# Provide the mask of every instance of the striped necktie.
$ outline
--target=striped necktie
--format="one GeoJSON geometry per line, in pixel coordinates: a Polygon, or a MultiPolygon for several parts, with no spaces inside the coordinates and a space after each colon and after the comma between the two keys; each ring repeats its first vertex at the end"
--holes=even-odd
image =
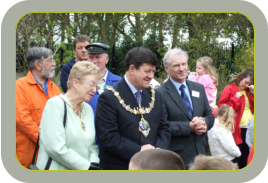
{"type": "Polygon", "coordinates": [[[141,106],[141,93],[142,92],[138,91],[135,93],[135,97],[139,105],[141,106]]]}
{"type": "Polygon", "coordinates": [[[179,89],[180,89],[181,93],[181,97],[182,97],[184,104],[185,102],[186,108],[187,108],[189,113],[192,118],[193,116],[193,112],[191,106],[190,101],[186,93],[185,92],[185,86],[182,84],[179,89]]]}

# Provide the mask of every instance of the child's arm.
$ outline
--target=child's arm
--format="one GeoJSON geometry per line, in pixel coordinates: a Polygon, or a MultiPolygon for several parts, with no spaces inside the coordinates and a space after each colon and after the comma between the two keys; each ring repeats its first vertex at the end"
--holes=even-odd
{"type": "Polygon", "coordinates": [[[203,76],[200,76],[197,82],[203,85],[206,90],[206,87],[209,86],[209,84],[213,83],[213,80],[209,77],[211,76],[205,75],[201,75],[203,76]]]}
{"type": "Polygon", "coordinates": [[[198,82],[197,78],[198,80],[197,73],[192,72],[189,77],[189,81],[190,80],[194,82],[198,82]]]}

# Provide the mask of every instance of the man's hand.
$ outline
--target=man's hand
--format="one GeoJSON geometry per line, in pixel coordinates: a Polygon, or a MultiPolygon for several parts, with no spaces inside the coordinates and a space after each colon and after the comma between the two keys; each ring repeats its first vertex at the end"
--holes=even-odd
{"type": "Polygon", "coordinates": [[[155,149],[155,147],[149,144],[145,144],[147,145],[143,145],[141,151],[151,149],[155,149]]]}
{"type": "Polygon", "coordinates": [[[194,117],[190,123],[190,131],[195,132],[195,122],[198,118],[199,117],[194,117]]]}
{"type": "Polygon", "coordinates": [[[192,121],[190,123],[190,129],[191,131],[196,133],[197,135],[201,135],[207,131],[207,126],[204,118],[200,117],[194,117],[192,121]]]}

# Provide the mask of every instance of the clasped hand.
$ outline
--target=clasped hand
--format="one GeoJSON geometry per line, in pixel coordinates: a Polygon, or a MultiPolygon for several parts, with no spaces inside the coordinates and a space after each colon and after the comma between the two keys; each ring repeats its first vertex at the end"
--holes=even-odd
{"type": "Polygon", "coordinates": [[[204,118],[200,117],[194,117],[190,123],[190,129],[191,131],[196,133],[196,135],[201,135],[207,131],[207,126],[204,118]]]}
{"type": "Polygon", "coordinates": [[[143,144],[141,151],[151,149],[155,149],[155,147],[149,144],[145,144],[144,146],[143,144]]]}

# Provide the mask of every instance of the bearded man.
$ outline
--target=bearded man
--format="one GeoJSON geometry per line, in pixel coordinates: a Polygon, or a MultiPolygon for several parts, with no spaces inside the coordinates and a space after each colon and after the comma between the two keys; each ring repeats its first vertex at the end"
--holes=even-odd
{"type": "Polygon", "coordinates": [[[28,64],[30,70],[26,76],[17,80],[16,83],[16,152],[17,158],[21,165],[22,165],[28,169],[32,161],[33,156],[39,133],[39,126],[41,118],[46,102],[51,98],[61,93],[61,91],[57,85],[52,82],[49,78],[53,77],[55,73],[55,68],[56,64],[53,57],[53,53],[50,49],[42,47],[35,47],[28,49],[26,57],[28,64]]]}

